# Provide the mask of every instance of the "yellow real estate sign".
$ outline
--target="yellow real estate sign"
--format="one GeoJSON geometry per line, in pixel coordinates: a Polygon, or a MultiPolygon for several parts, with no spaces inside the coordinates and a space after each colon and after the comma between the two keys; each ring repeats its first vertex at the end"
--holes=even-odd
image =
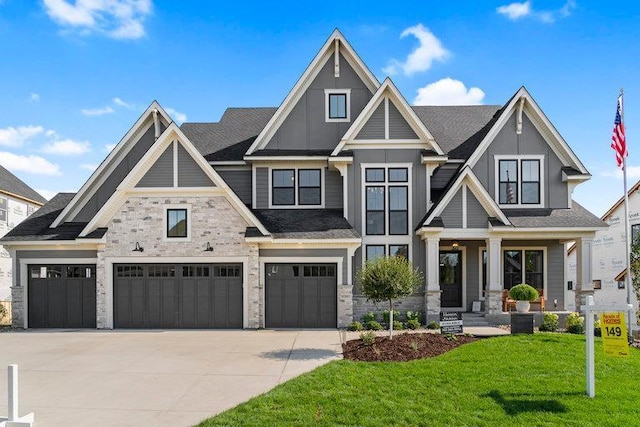
{"type": "Polygon", "coordinates": [[[629,357],[629,346],[624,312],[605,313],[600,313],[600,319],[604,351],[606,355],[618,357],[629,357]]]}

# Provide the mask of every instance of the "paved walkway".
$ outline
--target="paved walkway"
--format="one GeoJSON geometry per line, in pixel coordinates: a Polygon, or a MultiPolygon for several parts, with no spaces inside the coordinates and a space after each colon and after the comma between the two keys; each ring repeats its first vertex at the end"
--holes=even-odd
{"type": "Polygon", "coordinates": [[[19,363],[20,393],[20,415],[34,411],[36,426],[189,426],[267,391],[280,383],[340,357],[341,349],[339,331],[258,331],[36,331],[0,333],[0,416],[7,416],[7,364],[19,363]]]}

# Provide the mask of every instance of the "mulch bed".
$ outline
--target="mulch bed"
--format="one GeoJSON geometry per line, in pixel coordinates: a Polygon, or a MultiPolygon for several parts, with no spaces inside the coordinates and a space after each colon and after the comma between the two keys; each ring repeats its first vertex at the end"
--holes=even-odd
{"type": "Polygon", "coordinates": [[[355,361],[407,361],[437,356],[467,343],[475,341],[479,339],[471,336],[456,335],[454,340],[450,340],[444,335],[432,333],[401,333],[394,336],[391,341],[387,336],[378,336],[372,344],[366,345],[359,339],[347,341],[343,346],[343,355],[344,359],[355,361]]]}

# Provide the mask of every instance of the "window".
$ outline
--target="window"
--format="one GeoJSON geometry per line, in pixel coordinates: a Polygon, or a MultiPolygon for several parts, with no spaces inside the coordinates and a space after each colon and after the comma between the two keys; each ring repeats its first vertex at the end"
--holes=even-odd
{"type": "Polygon", "coordinates": [[[0,222],[7,222],[7,199],[5,198],[0,197],[0,222]]]}
{"type": "Polygon", "coordinates": [[[542,205],[542,156],[534,158],[506,159],[497,159],[497,197],[499,205],[516,206],[542,205]]]}
{"type": "Polygon", "coordinates": [[[295,171],[291,169],[286,170],[272,170],[272,205],[295,205],[295,171]]]}
{"type": "Polygon", "coordinates": [[[385,235],[385,187],[371,186],[367,186],[366,191],[366,234],[371,235],[385,235]]]}
{"type": "Polygon", "coordinates": [[[322,173],[321,169],[273,169],[271,172],[271,185],[272,189],[271,198],[271,205],[276,207],[279,206],[322,206],[322,173]]]}
{"type": "Polygon", "coordinates": [[[544,289],[544,251],[540,250],[505,250],[503,253],[503,281],[505,289],[510,289],[514,286],[521,283],[526,283],[537,289],[544,289]]]}
{"type": "Polygon", "coordinates": [[[594,291],[595,290],[598,290],[602,288],[601,280],[593,280],[592,282],[594,291]]]}
{"type": "Polygon", "coordinates": [[[369,184],[374,183],[379,185],[365,185],[366,224],[365,231],[367,235],[408,235],[408,168],[366,168],[365,173],[365,182],[369,184]],[[407,183],[407,185],[397,185],[397,183],[407,183]]]}
{"type": "Polygon", "coordinates": [[[310,170],[306,169],[302,169],[298,171],[298,181],[299,185],[298,194],[299,205],[321,205],[321,178],[319,169],[314,169],[310,170]]]}
{"type": "Polygon", "coordinates": [[[372,260],[377,258],[386,256],[387,252],[391,256],[398,256],[408,258],[408,245],[404,244],[392,244],[388,245],[366,245],[366,260],[372,260]]]}
{"type": "Polygon", "coordinates": [[[166,234],[168,238],[184,238],[188,237],[187,209],[167,209],[167,234],[166,234]]]}
{"type": "Polygon", "coordinates": [[[366,248],[366,260],[373,260],[379,257],[384,257],[385,255],[385,246],[383,245],[367,245],[366,248]]]}
{"type": "Polygon", "coordinates": [[[350,89],[325,89],[325,122],[350,122],[350,89]]]}

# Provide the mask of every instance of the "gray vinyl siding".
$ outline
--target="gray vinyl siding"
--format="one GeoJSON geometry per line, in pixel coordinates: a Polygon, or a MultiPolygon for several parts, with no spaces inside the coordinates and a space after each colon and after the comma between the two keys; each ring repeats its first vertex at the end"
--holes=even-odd
{"type": "MultiPolygon", "coordinates": [[[[260,258],[266,257],[275,258],[282,258],[282,261],[270,261],[270,263],[291,263],[290,258],[298,258],[331,257],[341,257],[343,265],[341,275],[338,279],[338,284],[342,284],[347,283],[348,272],[347,257],[348,257],[346,249],[260,249],[259,254],[260,258]]],[[[313,259],[301,263],[314,263],[313,259]]],[[[265,273],[262,271],[261,275],[265,273]]]]}
{"type": "Polygon", "coordinates": [[[269,200],[269,168],[256,168],[256,180],[255,184],[256,190],[256,204],[255,209],[267,209],[269,206],[268,200],[269,200]]]}
{"type": "Polygon", "coordinates": [[[178,187],[208,187],[215,186],[214,184],[204,171],[196,162],[181,144],[178,144],[178,187]]]}
{"type": "Polygon", "coordinates": [[[553,150],[548,144],[524,112],[523,117],[523,130],[521,135],[517,135],[515,131],[516,126],[515,112],[508,120],[473,168],[475,174],[495,200],[495,164],[494,155],[544,155],[544,173],[543,177],[544,193],[544,207],[553,209],[562,208],[568,208],[568,188],[566,183],[562,182],[562,163],[553,150]]]}
{"type": "Polygon", "coordinates": [[[252,174],[251,169],[243,170],[228,170],[216,169],[217,172],[241,200],[241,201],[247,205],[251,205],[252,201],[252,174]]]}
{"type": "Polygon", "coordinates": [[[174,173],[173,168],[173,146],[171,143],[137,184],[136,187],[173,187],[173,177],[174,173]]]}
{"type": "Polygon", "coordinates": [[[462,228],[462,201],[461,188],[444,209],[441,215],[445,228],[462,228]]]}
{"type": "Polygon", "coordinates": [[[369,119],[355,138],[356,139],[376,139],[378,140],[385,139],[385,121],[384,102],[381,102],[377,108],[374,111],[369,119]]]}
{"type": "Polygon", "coordinates": [[[480,286],[481,286],[479,249],[481,246],[485,247],[485,242],[475,241],[469,241],[464,243],[466,250],[466,290],[466,310],[471,312],[472,302],[480,299],[480,286]]]}
{"type": "Polygon", "coordinates": [[[338,171],[331,171],[325,168],[325,207],[328,209],[342,209],[343,205],[343,188],[342,177],[338,171]]]}
{"type": "Polygon", "coordinates": [[[334,60],[332,54],[318,74],[289,114],[265,148],[270,149],[333,149],[371,98],[372,94],[343,56],[340,54],[340,77],[334,77],[334,60]],[[351,122],[325,122],[325,89],[350,89],[350,114],[351,122]]]}
{"type": "Polygon", "coordinates": [[[15,283],[20,286],[20,268],[18,267],[21,259],[58,259],[61,261],[72,258],[82,258],[93,259],[97,258],[97,250],[17,250],[15,254],[15,267],[13,274],[15,277],[15,283]]]}
{"type": "Polygon", "coordinates": [[[431,184],[432,188],[440,189],[445,188],[448,183],[455,174],[460,166],[459,164],[445,164],[436,169],[433,174],[431,178],[431,184]]]}
{"type": "Polygon", "coordinates": [[[394,104],[390,100],[389,105],[389,139],[418,139],[418,137],[409,124],[404,118],[394,104]]]}
{"type": "MultiPolygon", "coordinates": [[[[113,171],[106,179],[91,198],[86,203],[77,215],[69,220],[75,222],[89,222],[113,194],[118,186],[128,174],[138,163],[141,158],[155,142],[155,133],[153,124],[150,126],[135,144],[130,151],[120,162],[113,171]]],[[[164,130],[164,125],[161,130],[164,130]]]]}
{"type": "Polygon", "coordinates": [[[467,187],[467,228],[488,228],[488,218],[489,216],[484,208],[480,203],[471,190],[467,187]]]}

